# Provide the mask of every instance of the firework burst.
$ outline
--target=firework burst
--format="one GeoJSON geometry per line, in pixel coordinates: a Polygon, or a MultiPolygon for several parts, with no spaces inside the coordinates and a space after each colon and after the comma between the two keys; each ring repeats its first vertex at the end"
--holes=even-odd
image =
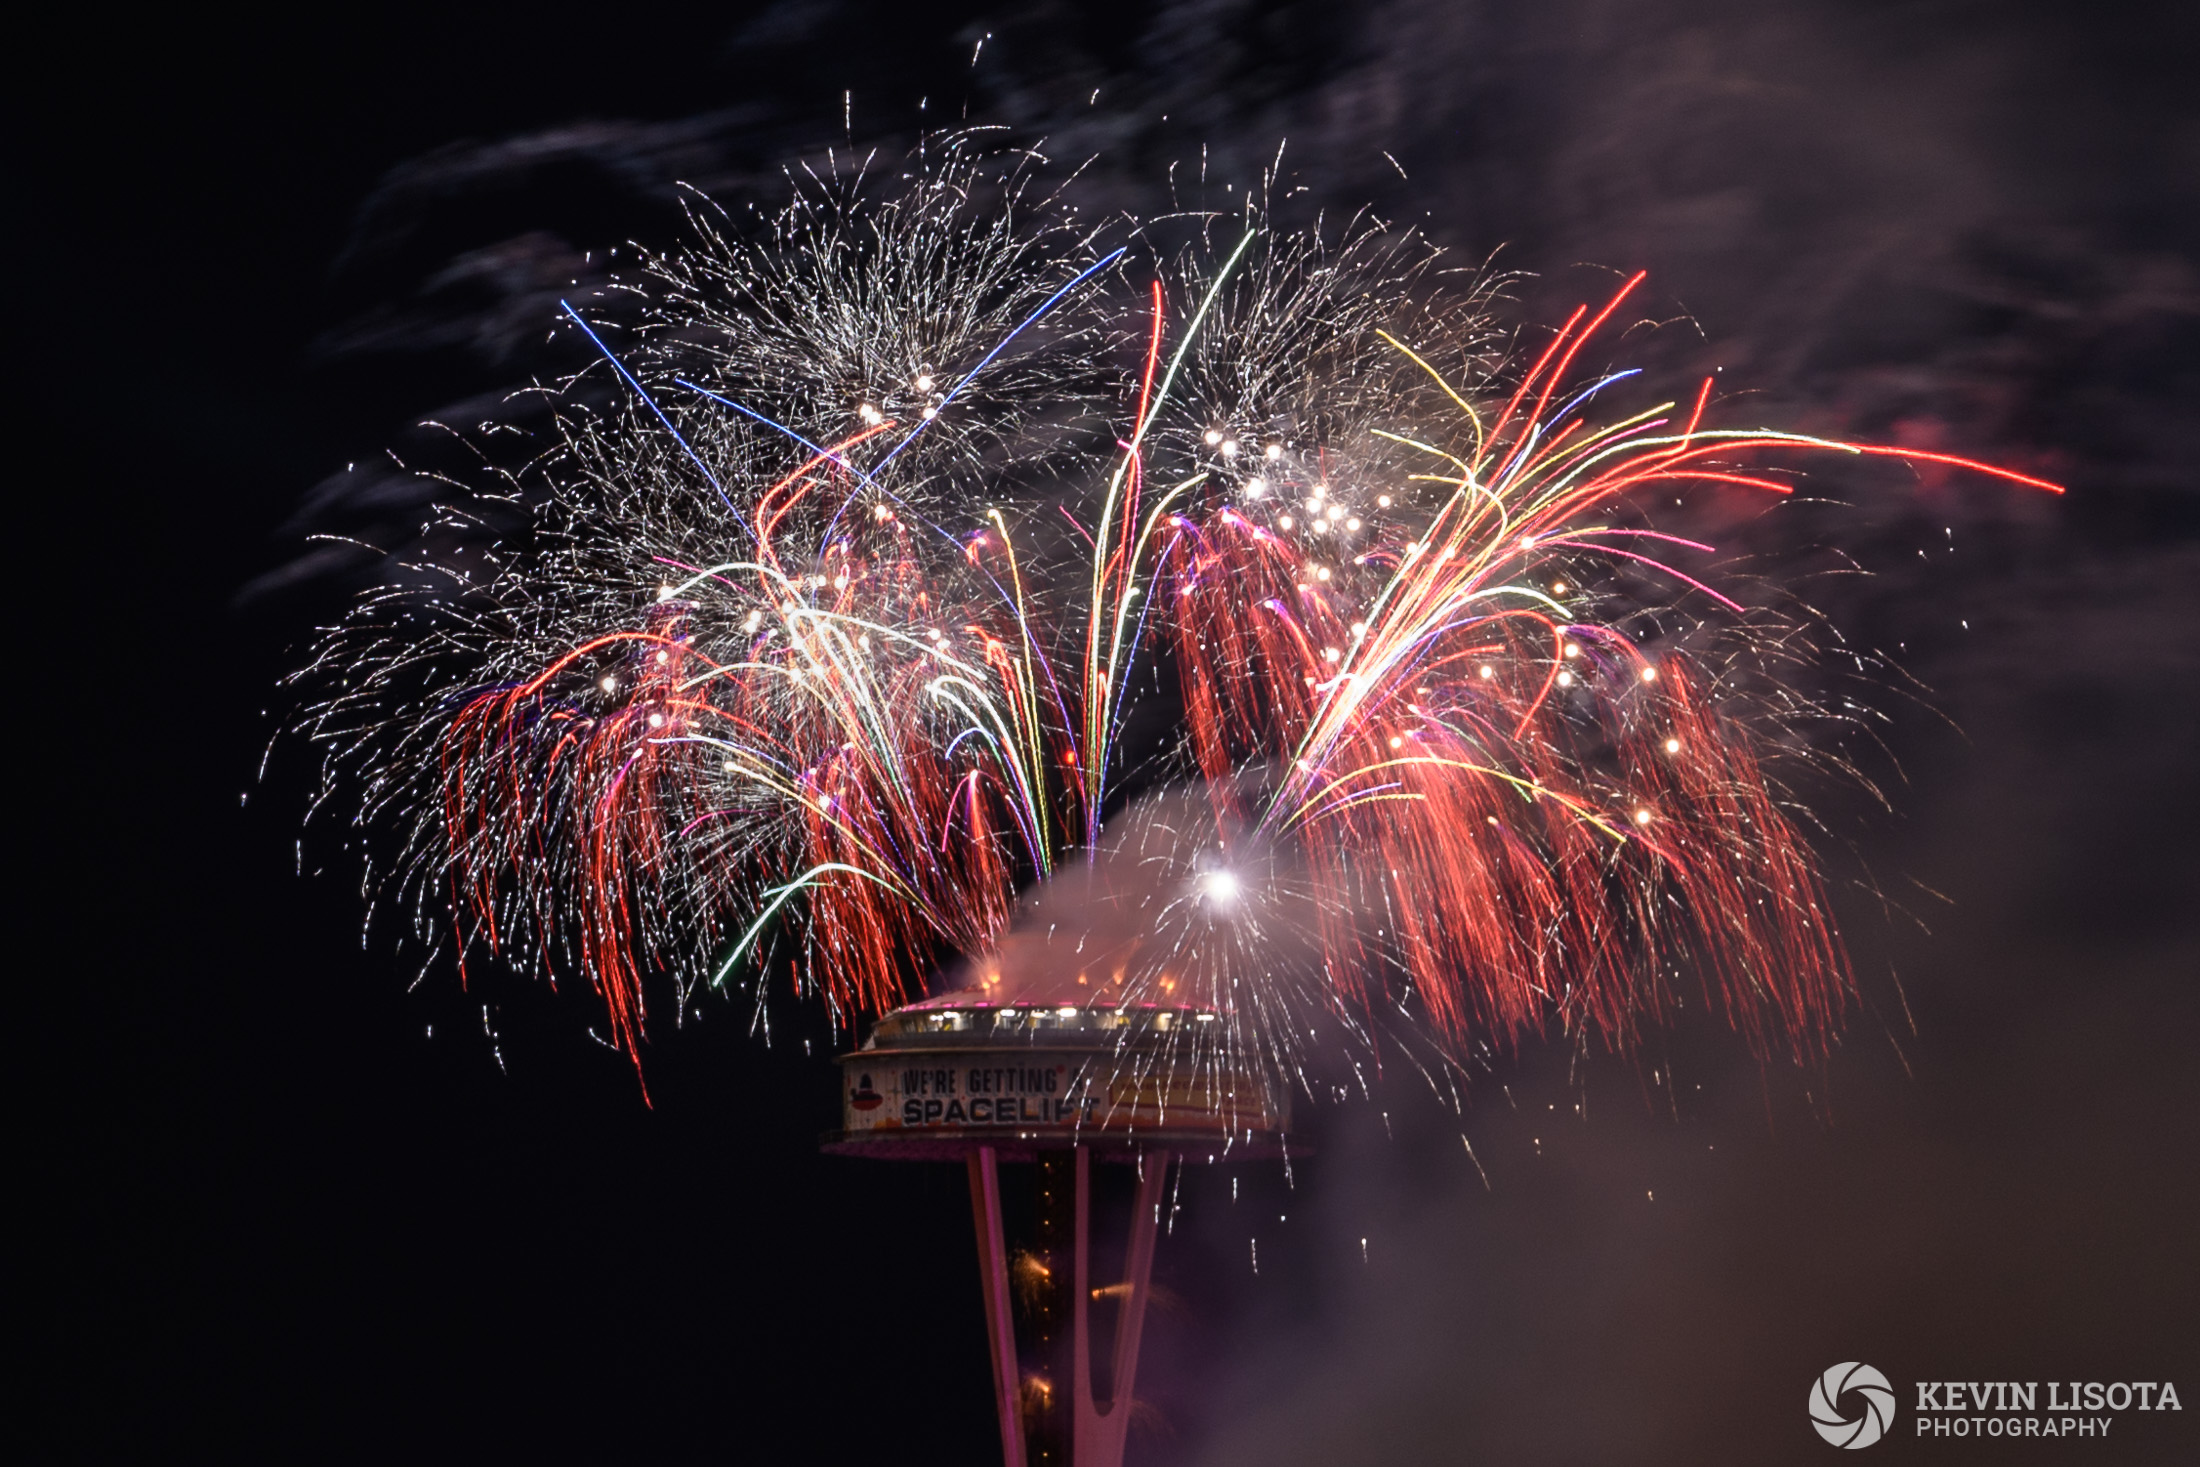
{"type": "Polygon", "coordinates": [[[566,409],[549,450],[491,491],[524,507],[532,536],[392,581],[324,636],[303,728],[327,751],[328,790],[366,831],[375,878],[456,961],[583,977],[603,999],[615,1042],[640,1063],[649,996],[740,984],[763,1000],[776,954],[842,1024],[897,1004],[943,963],[998,1002],[1051,992],[1117,1008],[1190,1005],[1219,1016],[1212,1042],[1280,1084],[1302,1079],[1326,1035],[1407,1034],[1444,1057],[1555,1025],[1623,1045],[1693,991],[1764,1052],[1821,1053],[1853,988],[1816,861],[1765,763],[1798,703],[1751,696],[1716,649],[1759,645],[1767,626],[1698,573],[1710,548],[1614,515],[1636,495],[1684,481],[1738,496],[1788,496],[1793,455],[1889,451],[1716,423],[1710,397],[1600,412],[1632,375],[1576,372],[1637,283],[1568,321],[1522,371],[1503,368],[1478,293],[1409,236],[1364,223],[1332,237],[1271,227],[1259,214],[1086,229],[1018,163],[948,149],[883,182],[807,180],[783,214],[742,230],[698,201],[693,245],[649,261],[642,328],[615,341],[568,306],[620,393],[609,410],[566,409]],[[1019,957],[1074,873],[1136,921],[1067,961],[1019,957]],[[1157,751],[1133,735],[1141,711],[1175,730],[1157,751]]]}

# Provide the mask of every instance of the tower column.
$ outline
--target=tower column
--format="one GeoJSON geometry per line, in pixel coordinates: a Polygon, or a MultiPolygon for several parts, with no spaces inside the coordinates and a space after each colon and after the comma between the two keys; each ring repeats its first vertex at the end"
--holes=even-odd
{"type": "Polygon", "coordinates": [[[1147,1151],[1138,1156],[1139,1184],[1131,1222],[1123,1294],[1118,1307],[1108,1403],[1099,1405],[1092,1390],[1089,1315],[1092,1292],[1088,1270],[1089,1150],[1081,1147],[1077,1153],[1077,1212],[1073,1338],[1074,1467],[1121,1467],[1126,1444],[1143,1319],[1150,1293],[1150,1278],[1165,1177],[1171,1154],[1166,1150],[1147,1151]]]}
{"type": "Polygon", "coordinates": [[[1021,1374],[1014,1332],[1002,1222],[997,1150],[989,1146],[975,1148],[967,1158],[990,1354],[992,1361],[1005,1467],[1026,1467],[1021,1405],[1021,1374]]]}
{"type": "Polygon", "coordinates": [[[1091,1152],[1085,1147],[1041,1161],[1040,1176],[1042,1239],[1052,1276],[1036,1351],[1049,1378],[1045,1401],[1026,1401],[1001,1213],[998,1153],[990,1146],[972,1151],[968,1164],[984,1306],[1005,1467],[1121,1467],[1125,1451],[1144,1316],[1151,1293],[1151,1273],[1170,1152],[1161,1148],[1138,1155],[1138,1187],[1114,1332],[1109,1400],[1099,1402],[1092,1385],[1091,1152]]]}

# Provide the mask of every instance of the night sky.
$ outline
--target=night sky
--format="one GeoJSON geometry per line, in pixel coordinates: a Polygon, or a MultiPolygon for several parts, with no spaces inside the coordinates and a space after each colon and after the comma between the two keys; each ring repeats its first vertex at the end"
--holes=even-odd
{"type": "Polygon", "coordinates": [[[731,1004],[650,1041],[648,1109],[625,1061],[590,1038],[587,994],[453,976],[361,934],[357,867],[302,828],[309,761],[287,742],[259,769],[309,629],[375,573],[365,556],[313,549],[316,532],[402,545],[424,494],[382,456],[426,416],[494,412],[504,390],[566,367],[548,312],[615,244],[677,240],[676,182],[769,203],[786,162],[908,145],[967,116],[1081,161],[1096,203],[1151,209],[1193,173],[1248,178],[1276,152],[1326,206],[1415,220],[1462,257],[1537,272],[1512,309],[1531,323],[1647,266],[1654,367],[1758,387],[1756,419],[1986,456],[2070,484],[2065,501],[1894,473],[1854,480],[1843,541],[1866,570],[1820,598],[1846,636],[1896,653],[1919,686],[1887,691],[1890,814],[1829,791],[1826,845],[1868,1005],[1823,1077],[1760,1069],[1730,1036],[1684,1028],[1634,1059],[1534,1045],[1476,1078],[1463,1119],[1401,1081],[1374,1102],[1312,1111],[1312,1160],[1191,1176],[1156,1268],[1173,1299],[1149,1329],[1133,1460],[1150,1464],[1749,1463],[1827,1460],[1804,1404],[1826,1366],[1867,1360],[1897,1381],[1904,1411],[1876,1460],[2200,1461],[2200,217],[2200,112],[2189,6],[1963,3],[1053,3],[884,7],[793,0],[772,6],[349,10],[78,25],[17,53],[36,119],[16,128],[17,402],[18,607],[19,767],[32,800],[14,972],[32,1013],[17,1124],[31,1159],[19,1329],[39,1460],[536,1460],[977,1463],[998,1459],[962,1173],[820,1157],[836,1096],[821,1018],[754,1040],[731,1004]],[[2105,1443],[1915,1442],[1910,1380],[2177,1381],[2185,1415],[2120,1414],[2105,1443]]]}

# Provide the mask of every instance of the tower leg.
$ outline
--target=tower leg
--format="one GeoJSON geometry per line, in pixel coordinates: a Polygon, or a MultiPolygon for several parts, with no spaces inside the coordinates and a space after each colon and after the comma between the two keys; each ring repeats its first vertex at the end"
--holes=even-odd
{"type": "Polygon", "coordinates": [[[1076,1154],[1076,1183],[1073,1322],[1074,1360],[1072,1372],[1074,1434],[1073,1467],[1121,1467],[1126,1444],[1143,1319],[1150,1294],[1150,1278],[1165,1176],[1171,1156],[1166,1150],[1150,1151],[1141,1156],[1138,1194],[1132,1217],[1124,1283],[1127,1289],[1117,1315],[1110,1400],[1104,1408],[1095,1401],[1091,1384],[1089,1239],[1090,1153],[1080,1146],[1076,1154]]]}
{"type": "Polygon", "coordinates": [[[1022,1419],[1021,1376],[1012,1318],[1002,1220],[997,1152],[991,1147],[982,1147],[969,1157],[968,1165],[989,1344],[992,1361],[1005,1467],[1026,1467],[1022,1419]]]}
{"type": "Polygon", "coordinates": [[[1091,1154],[1088,1148],[1043,1156],[1039,1165],[1041,1244],[1052,1277],[1036,1343],[1051,1389],[1026,1412],[1001,1211],[998,1154],[986,1146],[971,1154],[968,1164],[980,1268],[1005,1467],[1036,1467],[1065,1461],[1069,1467],[1122,1467],[1144,1318],[1151,1291],[1151,1274],[1170,1152],[1156,1149],[1139,1157],[1139,1179],[1113,1347],[1110,1401],[1099,1404],[1092,1389],[1090,1226],[1091,1154]],[[1062,1350],[1060,1332],[1068,1326],[1068,1350],[1062,1350]],[[1062,1309],[1065,1282],[1070,1298],[1062,1309]]]}

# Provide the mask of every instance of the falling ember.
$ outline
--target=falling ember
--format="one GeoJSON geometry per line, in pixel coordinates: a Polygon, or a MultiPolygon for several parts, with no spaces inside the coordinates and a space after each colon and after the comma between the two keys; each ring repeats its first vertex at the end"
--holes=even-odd
{"type": "MultiPolygon", "coordinates": [[[[361,823],[386,835],[374,872],[460,960],[585,977],[607,1007],[613,1040],[639,1064],[652,991],[746,986],[761,1004],[782,964],[843,1023],[903,1004],[921,974],[986,963],[974,989],[1033,1004],[999,961],[1026,941],[1028,910],[1070,870],[1162,828],[1102,826],[1133,768],[1174,802],[1141,930],[1123,935],[1109,1001],[1184,1005],[1238,1064],[1303,1081],[1309,1031],[1364,1041],[1402,1024],[1447,1059],[1556,1027],[1625,1044],[1671,1009],[1681,974],[1760,1052],[1818,1056],[1853,1000],[1817,861],[1764,768],[1798,699],[1748,697],[1702,649],[1749,646],[1744,608],[1703,578],[1703,547],[1614,514],[1681,481],[1740,498],[1789,494],[1767,460],[1902,457],[1905,451],[1716,423],[1707,382],[1684,402],[1612,404],[1625,374],[1585,380],[1575,366],[1641,281],[1574,315],[1515,371],[1480,355],[1479,298],[1448,299],[1411,238],[1375,229],[1329,241],[1253,223],[1224,243],[1135,257],[1024,198],[1019,167],[953,154],[921,164],[896,198],[808,193],[754,240],[714,234],[652,261],[644,328],[613,343],[567,306],[619,408],[566,407],[554,452],[491,490],[536,520],[473,568],[376,592],[321,644],[303,725],[361,823]],[[1272,493],[1357,552],[1315,559],[1287,512],[1260,526],[1231,508],[1226,460],[1259,463],[1245,495],[1272,493]],[[1125,746],[1137,707],[1164,712],[1176,758],[1125,746]],[[1106,423],[1087,450],[1067,450],[1032,424],[1106,423]],[[904,297],[891,312],[871,305],[884,278],[904,297]],[[1379,482],[1376,520],[1348,513],[1379,482]]],[[[2046,482],[1939,454],[1918,455],[2040,489],[2046,482]]]]}

